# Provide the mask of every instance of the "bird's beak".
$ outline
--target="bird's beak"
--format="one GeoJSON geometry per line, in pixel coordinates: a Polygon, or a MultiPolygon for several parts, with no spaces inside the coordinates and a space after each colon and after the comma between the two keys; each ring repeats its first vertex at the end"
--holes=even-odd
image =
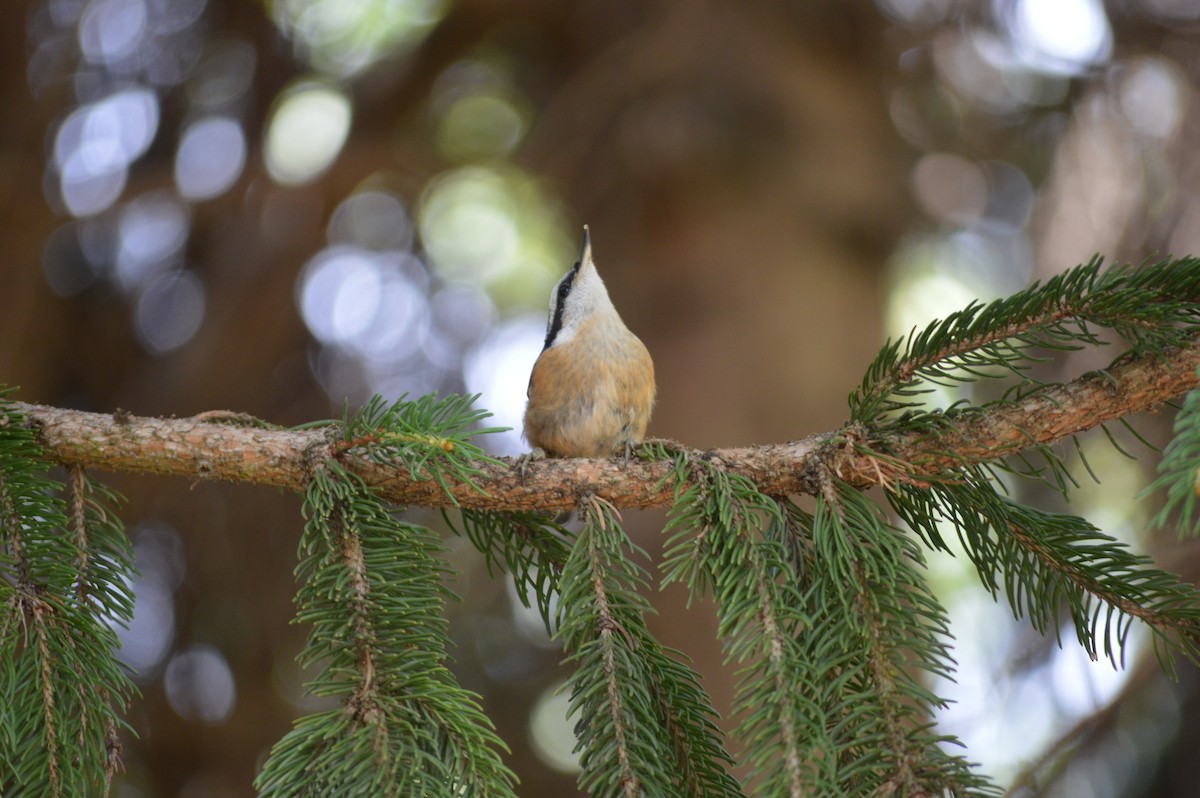
{"type": "Polygon", "coordinates": [[[581,267],[591,260],[591,247],[589,227],[585,224],[583,227],[583,237],[578,262],[581,267]]]}

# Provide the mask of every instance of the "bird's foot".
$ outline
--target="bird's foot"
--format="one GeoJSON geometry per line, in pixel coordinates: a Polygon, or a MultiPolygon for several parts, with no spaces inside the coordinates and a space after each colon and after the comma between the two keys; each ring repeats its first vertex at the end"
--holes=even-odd
{"type": "Polygon", "coordinates": [[[528,465],[532,462],[545,459],[547,456],[545,451],[539,447],[535,447],[530,452],[517,456],[514,466],[518,471],[520,478],[522,482],[526,481],[528,465]]]}

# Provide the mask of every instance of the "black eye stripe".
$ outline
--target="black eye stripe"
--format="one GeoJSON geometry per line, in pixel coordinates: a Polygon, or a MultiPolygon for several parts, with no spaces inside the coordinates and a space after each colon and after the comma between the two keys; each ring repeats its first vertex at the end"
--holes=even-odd
{"type": "Polygon", "coordinates": [[[577,262],[573,267],[560,281],[556,289],[556,293],[553,305],[553,315],[549,324],[543,349],[549,348],[557,336],[562,326],[566,300],[575,283],[576,277],[581,264],[577,262]]]}

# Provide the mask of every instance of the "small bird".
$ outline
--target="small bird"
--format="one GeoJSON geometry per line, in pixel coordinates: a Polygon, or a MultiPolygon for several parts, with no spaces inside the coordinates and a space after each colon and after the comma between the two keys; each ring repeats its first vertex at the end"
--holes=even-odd
{"type": "Polygon", "coordinates": [[[589,230],[585,225],[579,259],[552,292],[545,345],[533,367],[527,393],[528,401],[524,419],[524,435],[534,450],[533,457],[608,457],[623,453],[628,461],[634,446],[643,440],[656,394],[653,362],[644,344],[626,327],[614,307],[593,262],[589,230]]]}

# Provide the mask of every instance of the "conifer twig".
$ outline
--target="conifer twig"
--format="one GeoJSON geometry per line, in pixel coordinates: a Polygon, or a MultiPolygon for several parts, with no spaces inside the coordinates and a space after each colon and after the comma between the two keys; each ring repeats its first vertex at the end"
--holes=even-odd
{"type": "MultiPolygon", "coordinates": [[[[610,607],[605,581],[606,571],[602,553],[595,540],[595,532],[588,530],[587,554],[597,618],[597,632],[602,651],[605,688],[617,757],[623,794],[630,798],[634,798],[642,792],[640,782],[631,765],[624,718],[623,701],[618,685],[619,680],[616,659],[614,632],[619,629],[625,633],[630,649],[635,646],[614,617],[610,607]]],[[[590,523],[604,529],[604,513],[589,507],[586,512],[590,523]]],[[[590,496],[589,503],[600,501],[590,496]]]]}
{"type": "Polygon", "coordinates": [[[1082,568],[1057,556],[1045,546],[1036,534],[1014,524],[1009,526],[1008,531],[1022,547],[1036,557],[1048,568],[1057,572],[1064,578],[1078,585],[1080,589],[1094,596],[1128,616],[1136,617],[1150,627],[1166,635],[1175,635],[1183,639],[1200,639],[1200,628],[1193,622],[1177,617],[1145,602],[1140,602],[1116,592],[1112,587],[1091,576],[1082,568]]]}
{"type": "MultiPolygon", "coordinates": [[[[768,671],[780,695],[786,695],[784,672],[786,668],[786,656],[782,642],[782,635],[765,575],[760,571],[755,574],[756,592],[762,605],[759,620],[763,633],[767,640],[767,651],[768,671]]],[[[784,763],[788,780],[789,798],[802,798],[804,791],[804,782],[798,734],[790,714],[779,712],[780,735],[785,753],[784,763]]]]}

